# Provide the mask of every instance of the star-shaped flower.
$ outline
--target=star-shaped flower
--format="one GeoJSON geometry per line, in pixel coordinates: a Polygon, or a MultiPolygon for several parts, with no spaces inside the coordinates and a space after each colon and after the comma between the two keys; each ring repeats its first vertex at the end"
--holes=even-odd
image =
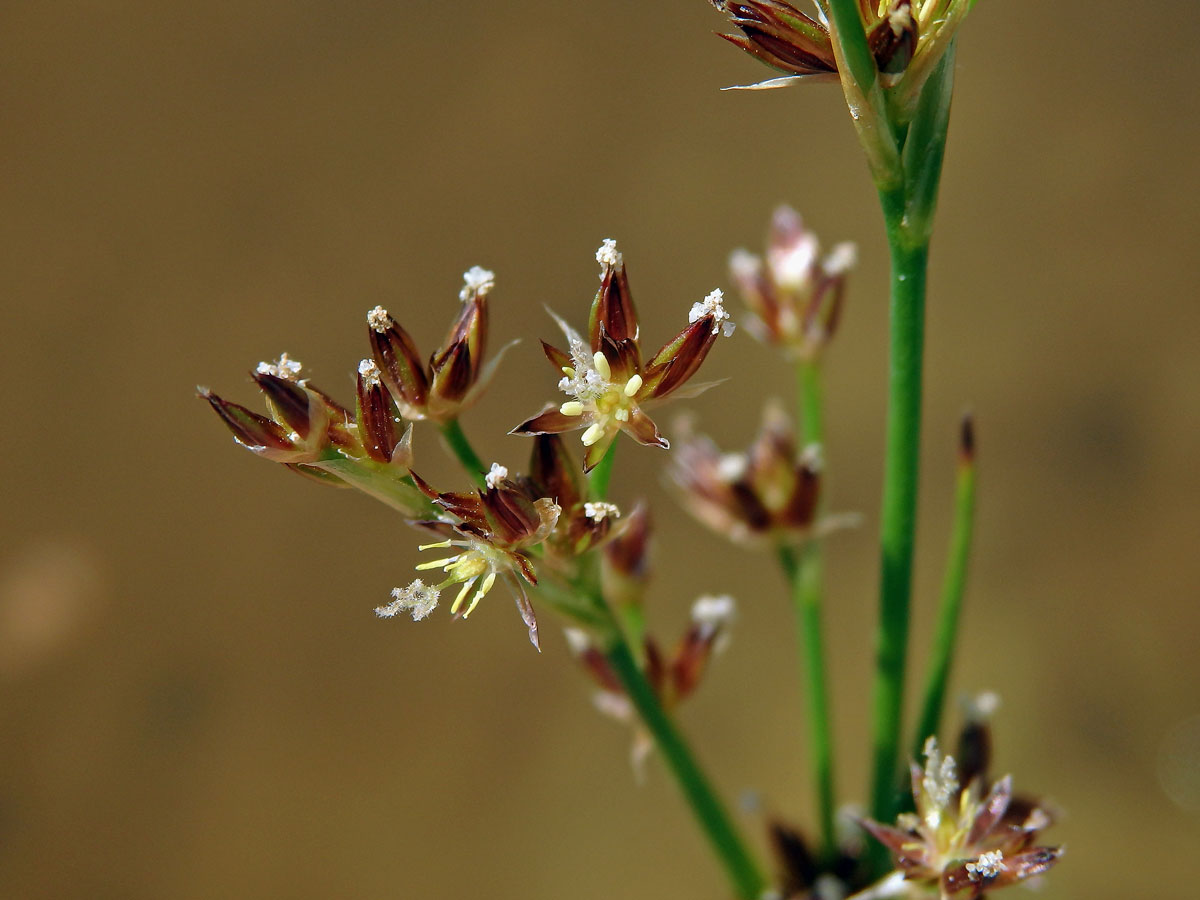
{"type": "Polygon", "coordinates": [[[584,471],[589,471],[599,463],[620,431],[624,431],[641,444],[666,448],[670,446],[643,408],[676,392],[696,372],[719,334],[731,335],[733,328],[718,289],[690,308],[689,325],[644,363],[639,342],[639,326],[622,257],[613,240],[605,240],[596,256],[602,266],[601,286],[592,305],[587,341],[561,319],[556,318],[568,341],[568,352],[542,342],[546,357],[562,375],[558,387],[571,398],[557,407],[551,406],[514,429],[513,434],[554,434],[583,428],[582,442],[586,448],[584,471]]]}

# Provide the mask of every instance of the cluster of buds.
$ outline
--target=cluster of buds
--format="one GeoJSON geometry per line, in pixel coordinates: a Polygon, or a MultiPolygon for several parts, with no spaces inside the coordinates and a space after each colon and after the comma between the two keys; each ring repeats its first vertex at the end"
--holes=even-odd
{"type": "Polygon", "coordinates": [[[807,539],[830,524],[816,521],[820,483],[820,449],[813,445],[798,455],[789,419],[775,404],[768,405],[758,439],[745,453],[722,453],[712,440],[687,430],[678,443],[668,472],[678,491],[680,502],[696,519],[720,535],[749,544],[788,542],[807,539]]]}
{"type": "MultiPolygon", "coordinates": [[[[644,653],[643,666],[646,677],[664,708],[669,711],[695,692],[712,657],[725,648],[729,637],[729,627],[737,613],[732,596],[701,596],[694,602],[688,629],[670,654],[666,656],[652,637],[646,636],[643,641],[644,653]]],[[[636,711],[604,654],[584,630],[568,628],[566,635],[571,650],[599,688],[594,699],[598,710],[634,728],[634,740],[631,753],[635,770],[640,771],[653,745],[652,739],[641,726],[636,711]]]]}
{"type": "Polygon", "coordinates": [[[554,500],[530,494],[524,486],[508,479],[505,467],[493,464],[484,488],[470,493],[438,492],[417,475],[413,476],[417,485],[443,514],[437,519],[414,523],[439,537],[439,541],[419,546],[421,550],[449,550],[452,555],[418,565],[417,570],[441,569],[446,577],[437,585],[427,586],[419,579],[404,588],[394,589],[392,602],[375,610],[382,617],[391,617],[408,610],[415,621],[425,617],[436,607],[441,591],[457,584],[459,591],[449,610],[455,617],[468,618],[482,598],[489,593],[499,578],[505,579],[513,591],[516,604],[534,647],[539,647],[537,618],[522,583],[536,585],[538,580],[529,551],[543,543],[555,529],[561,510],[554,500]]]}
{"type": "Polygon", "coordinates": [[[407,475],[412,464],[411,425],[404,422],[389,395],[381,387],[368,359],[360,365],[357,386],[357,407],[355,415],[301,376],[303,364],[283,353],[277,362],[260,362],[251,376],[264,395],[269,416],[262,416],[238,404],[229,402],[206,388],[197,388],[201,397],[207,401],[233,434],[237,442],[262,458],[281,463],[302,474],[335,483],[344,483],[338,463],[344,460],[362,460],[385,466],[395,478],[407,475]]]}
{"type": "MultiPolygon", "coordinates": [[[[807,15],[783,0],[710,0],[717,9],[726,14],[741,34],[720,36],[785,75],[753,87],[779,87],[805,80],[838,80],[839,67],[830,32],[827,2],[818,0],[816,17],[807,15]]],[[[950,43],[973,0],[858,0],[859,11],[869,48],[885,87],[900,89],[906,97],[917,97],[927,77],[950,43]]]]}
{"type": "Polygon", "coordinates": [[[765,259],[742,249],[734,251],[729,262],[731,278],[753,316],[747,323],[747,328],[762,341],[778,345],[795,358],[813,362],[834,336],[842,312],[846,277],[856,261],[855,244],[839,243],[822,259],[818,237],[805,226],[799,214],[789,206],[780,206],[772,216],[765,259]]]}
{"type": "Polygon", "coordinates": [[[911,776],[915,812],[901,814],[895,827],[867,820],[862,825],[895,855],[898,872],[872,890],[868,896],[935,897],[941,900],[959,896],[975,900],[992,890],[1025,881],[1046,872],[1062,855],[1061,847],[1038,846],[1039,833],[1053,822],[1051,814],[1032,800],[1014,795],[1010,775],[992,783],[986,777],[991,744],[984,716],[995,700],[985,695],[964,731],[959,755],[962,765],[940,751],[935,737],[930,737],[924,746],[925,766],[912,763],[911,776]]]}
{"type": "Polygon", "coordinates": [[[376,306],[367,314],[368,332],[373,355],[373,375],[384,383],[404,417],[410,420],[428,419],[441,423],[454,419],[477,400],[491,378],[502,354],[498,355],[487,365],[483,365],[488,329],[487,296],[495,285],[493,272],[474,266],[464,274],[464,284],[459,295],[461,308],[441,347],[432,354],[427,364],[422,362],[412,338],[382,306],[376,306]]]}
{"type": "MultiPolygon", "coordinates": [[[[513,430],[513,434],[555,434],[583,428],[582,441],[585,447],[584,470],[589,471],[599,463],[620,431],[625,431],[640,444],[665,448],[670,446],[644,408],[677,392],[696,372],[719,334],[731,335],[733,326],[723,305],[721,291],[716,290],[691,307],[688,325],[648,360],[643,361],[639,340],[639,327],[622,255],[612,240],[605,240],[596,255],[602,266],[601,285],[591,307],[587,342],[563,320],[557,320],[569,343],[566,352],[543,341],[544,353],[561,377],[559,388],[571,398],[558,406],[551,405],[513,430]]],[[[689,392],[693,397],[704,385],[689,392]]]]}

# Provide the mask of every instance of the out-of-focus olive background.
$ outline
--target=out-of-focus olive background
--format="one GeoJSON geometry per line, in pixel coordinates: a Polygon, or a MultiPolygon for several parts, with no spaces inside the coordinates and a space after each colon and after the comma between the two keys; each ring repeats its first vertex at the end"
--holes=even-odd
{"type": "MultiPolygon", "coordinates": [[[[0,585],[0,894],[14,898],[726,897],[724,884],[664,770],[654,762],[642,787],[630,776],[627,732],[598,715],[547,611],[539,656],[503,594],[490,597],[469,623],[378,621],[371,611],[417,562],[414,534],[364,496],[323,489],[242,452],[194,393],[196,383],[256,403],[247,368],[287,350],[325,387],[348,400],[365,341],[364,310],[382,302],[431,350],[454,311],[461,272],[477,262],[496,270],[495,343],[522,336],[485,401],[464,420],[485,456],[520,468],[528,445],[504,432],[557,393],[535,341],[554,332],[543,303],[580,322],[595,286],[598,241],[619,238],[651,345],[675,332],[692,302],[721,285],[730,249],[758,245],[774,204],[794,203],[828,242],[856,239],[862,255],[829,371],[830,502],[867,522],[829,542],[829,618],[842,794],[863,796],[885,376],[885,250],[872,191],[836,86],[737,95],[717,89],[770,74],[711,35],[723,22],[702,0],[513,3],[129,2],[5,5],[0,11],[0,259],[5,397],[0,585]]],[[[922,659],[947,536],[955,422],[966,404],[978,413],[982,475],[981,520],[955,690],[999,690],[998,766],[1068,811],[1053,835],[1070,848],[1045,897],[1196,896],[1190,862],[1200,830],[1200,565],[1200,356],[1197,352],[1197,97],[1187,2],[1059,4],[1012,0],[978,4],[961,38],[956,99],[930,284],[928,386],[914,659],[922,659]]],[[[615,499],[650,498],[659,528],[651,622],[669,641],[698,593],[733,592],[743,608],[735,639],[681,719],[726,797],[756,791],[761,808],[807,823],[811,806],[789,617],[771,559],[731,549],[684,517],[661,487],[662,453],[622,448],[615,499]]],[[[712,353],[705,374],[731,380],[688,406],[731,447],[750,439],[765,394],[789,397],[788,370],[743,331],[712,353]]],[[[456,484],[428,429],[417,430],[421,471],[456,484]]]]}

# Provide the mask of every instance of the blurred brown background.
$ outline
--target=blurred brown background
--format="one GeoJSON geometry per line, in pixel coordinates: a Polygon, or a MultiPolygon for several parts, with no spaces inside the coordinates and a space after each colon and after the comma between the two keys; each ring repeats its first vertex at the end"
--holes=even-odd
{"type": "MultiPolygon", "coordinates": [[[[364,496],[321,489],[241,452],[192,391],[198,381],[245,403],[255,399],[246,369],[286,349],[329,389],[349,400],[354,366],[366,350],[363,311],[382,302],[430,349],[453,311],[461,272],[476,262],[497,270],[495,338],[525,338],[466,425],[486,456],[520,467],[528,445],[503,433],[556,392],[534,338],[553,334],[543,303],[581,322],[596,281],[593,251],[604,236],[621,240],[650,343],[664,339],[723,274],[732,247],[757,247],[774,204],[793,202],[827,240],[858,240],[862,259],[829,375],[832,504],[864,513],[868,524],[831,542],[829,608],[843,795],[862,797],[885,375],[885,256],[874,198],[836,87],[735,95],[717,90],[767,73],[710,34],[723,24],[705,2],[213,2],[192,5],[118,1],[0,7],[0,261],[5,399],[0,587],[0,896],[16,898],[723,898],[724,886],[665,771],[653,764],[644,787],[630,778],[625,731],[596,714],[547,611],[539,657],[505,597],[490,598],[472,621],[380,622],[370,612],[417,562],[413,534],[364,496]]],[[[979,415],[983,480],[977,551],[955,691],[999,690],[998,765],[1069,811],[1053,835],[1071,850],[1044,897],[1196,896],[1191,862],[1200,832],[1200,563],[1200,356],[1197,352],[1197,104],[1188,2],[1059,4],[981,2],[961,38],[957,97],[932,271],[916,654],[923,650],[946,538],[956,416],[969,403],[979,415]]],[[[727,797],[757,790],[765,807],[807,822],[810,808],[790,625],[771,560],[730,549],[678,513],[660,486],[661,454],[624,448],[615,498],[651,497],[660,527],[652,623],[673,636],[699,592],[734,592],[743,606],[736,639],[682,719],[727,797]]],[[[733,380],[690,405],[731,447],[746,442],[757,421],[762,390],[788,396],[787,371],[742,332],[712,355],[707,374],[733,380]]],[[[432,433],[418,433],[422,467],[445,479],[432,433]]]]}

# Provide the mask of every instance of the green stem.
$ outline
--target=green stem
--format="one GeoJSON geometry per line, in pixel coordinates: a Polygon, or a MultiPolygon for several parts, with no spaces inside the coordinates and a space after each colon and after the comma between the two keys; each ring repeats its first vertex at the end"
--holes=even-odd
{"type": "Polygon", "coordinates": [[[960,458],[956,482],[955,509],[947,566],[943,583],[940,605],[921,710],[914,738],[913,758],[919,760],[926,737],[937,734],[944,703],[964,594],[973,529],[976,488],[976,468],[974,460],[972,426],[969,418],[964,418],[960,458]]]}
{"type": "Polygon", "coordinates": [[[479,487],[485,486],[485,474],[488,470],[473,448],[456,418],[440,425],[441,432],[446,444],[457,459],[479,487]]]}
{"type": "Polygon", "coordinates": [[[781,546],[778,551],[781,564],[789,580],[796,619],[797,638],[800,645],[810,752],[814,775],[820,836],[820,862],[827,865],[833,862],[837,850],[834,822],[834,764],[821,619],[822,563],[818,543],[811,542],[797,553],[793,547],[781,546]]]}
{"type": "Polygon", "coordinates": [[[928,241],[911,242],[895,205],[898,199],[903,209],[903,192],[880,192],[887,220],[891,259],[890,350],[891,360],[881,527],[882,560],[879,628],[876,641],[876,671],[873,698],[873,746],[871,814],[877,821],[892,821],[901,799],[896,789],[910,612],[912,565],[915,534],[921,412],[924,310],[928,241]]]}
{"type": "Polygon", "coordinates": [[[812,361],[801,361],[797,366],[798,409],[802,440],[805,445],[817,444],[823,446],[824,438],[823,392],[820,365],[812,361]]]}
{"type": "MultiPolygon", "coordinates": [[[[828,696],[828,679],[824,651],[821,604],[823,593],[823,557],[820,543],[812,540],[797,553],[790,547],[780,547],[780,559],[790,583],[802,663],[802,679],[807,715],[811,763],[813,770],[822,861],[831,865],[836,855],[834,758],[828,696]]],[[[802,442],[806,445],[817,445],[824,452],[824,399],[820,364],[806,360],[797,364],[797,399],[802,442]]]]}
{"type": "Polygon", "coordinates": [[[672,771],[696,818],[721,862],[738,896],[744,900],[757,900],[768,885],[757,864],[743,843],[726,810],[693,756],[686,742],[660,703],[654,691],[645,678],[625,640],[615,631],[605,651],[606,657],[655,741],[663,758],[672,771]]]}
{"type": "Polygon", "coordinates": [[[593,501],[602,501],[606,499],[614,463],[616,449],[618,441],[614,440],[599,462],[593,469],[589,476],[589,492],[593,501]]]}

